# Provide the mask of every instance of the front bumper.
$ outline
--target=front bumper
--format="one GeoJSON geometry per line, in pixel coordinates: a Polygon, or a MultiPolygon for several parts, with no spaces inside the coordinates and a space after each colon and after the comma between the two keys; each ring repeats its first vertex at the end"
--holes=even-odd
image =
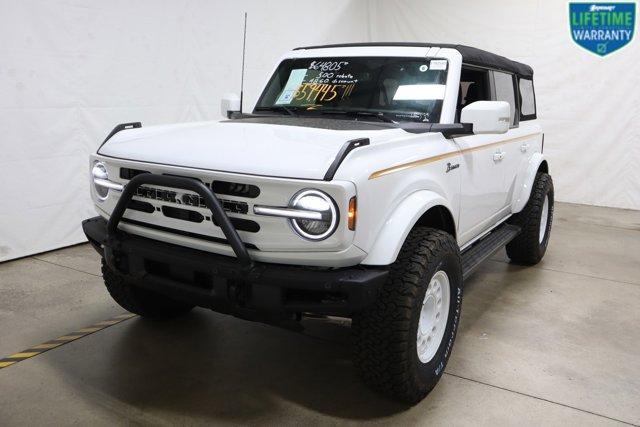
{"type": "Polygon", "coordinates": [[[245,318],[259,318],[261,313],[309,313],[342,316],[350,316],[372,304],[388,274],[387,269],[377,268],[354,267],[333,269],[272,264],[255,262],[249,270],[236,258],[188,248],[126,233],[121,230],[108,236],[106,220],[100,216],[83,221],[82,225],[89,242],[121,274],[125,275],[133,286],[140,286],[188,303],[245,318]]]}

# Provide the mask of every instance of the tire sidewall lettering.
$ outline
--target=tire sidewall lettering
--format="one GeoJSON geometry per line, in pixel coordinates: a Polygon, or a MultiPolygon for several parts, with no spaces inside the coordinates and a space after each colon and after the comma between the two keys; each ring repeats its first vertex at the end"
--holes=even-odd
{"type": "MultiPolygon", "coordinates": [[[[417,356],[417,352],[414,347],[415,362],[419,376],[425,383],[431,383],[435,377],[436,381],[444,372],[445,367],[453,348],[460,318],[462,301],[462,280],[461,271],[456,271],[455,267],[459,262],[453,254],[447,254],[434,263],[429,263],[425,276],[424,287],[416,301],[417,307],[417,316],[419,319],[419,313],[426,289],[432,277],[437,271],[442,270],[446,272],[449,277],[450,283],[450,292],[451,296],[447,323],[444,335],[437,351],[432,360],[426,363],[421,362],[417,356]]],[[[417,335],[417,321],[412,331],[417,335]]]]}

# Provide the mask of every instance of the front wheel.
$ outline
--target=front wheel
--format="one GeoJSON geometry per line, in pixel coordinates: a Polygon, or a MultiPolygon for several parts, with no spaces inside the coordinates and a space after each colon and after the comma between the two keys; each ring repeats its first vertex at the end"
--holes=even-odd
{"type": "Polygon", "coordinates": [[[354,317],[353,326],[355,338],[355,359],[360,375],[369,386],[397,400],[412,404],[420,401],[434,388],[443,373],[452,349],[460,317],[462,298],[462,273],[458,246],[454,238],[443,231],[418,226],[409,235],[390,271],[390,276],[373,306],[354,317]]]}

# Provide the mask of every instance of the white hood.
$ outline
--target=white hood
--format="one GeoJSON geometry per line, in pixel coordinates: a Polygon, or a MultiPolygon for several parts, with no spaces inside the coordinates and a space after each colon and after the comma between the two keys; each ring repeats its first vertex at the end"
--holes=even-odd
{"type": "Polygon", "coordinates": [[[322,179],[344,143],[355,138],[370,138],[372,143],[376,140],[386,140],[405,131],[380,124],[338,120],[290,118],[288,125],[257,122],[251,119],[216,122],[204,122],[145,127],[118,132],[99,150],[99,154],[123,159],[194,168],[258,175],[307,179],[322,179]],[[313,126],[300,126],[308,120],[313,126]]]}

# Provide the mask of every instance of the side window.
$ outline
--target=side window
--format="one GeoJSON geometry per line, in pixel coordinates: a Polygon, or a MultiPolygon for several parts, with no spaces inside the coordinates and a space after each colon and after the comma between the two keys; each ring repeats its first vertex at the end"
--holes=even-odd
{"type": "Polygon", "coordinates": [[[535,119],[536,117],[535,92],[534,94],[533,80],[521,78],[519,80],[520,102],[520,120],[528,120],[535,119]]]}
{"type": "Polygon", "coordinates": [[[519,114],[517,114],[516,93],[514,84],[515,80],[513,75],[501,72],[493,71],[494,79],[496,100],[501,101],[507,101],[510,105],[510,119],[511,127],[517,126],[519,117],[519,114]]]}
{"type": "Polygon", "coordinates": [[[462,108],[473,102],[481,100],[491,100],[491,94],[489,82],[489,71],[470,67],[463,66],[461,72],[460,83],[456,113],[456,122],[459,122],[459,119],[462,108]]]}

